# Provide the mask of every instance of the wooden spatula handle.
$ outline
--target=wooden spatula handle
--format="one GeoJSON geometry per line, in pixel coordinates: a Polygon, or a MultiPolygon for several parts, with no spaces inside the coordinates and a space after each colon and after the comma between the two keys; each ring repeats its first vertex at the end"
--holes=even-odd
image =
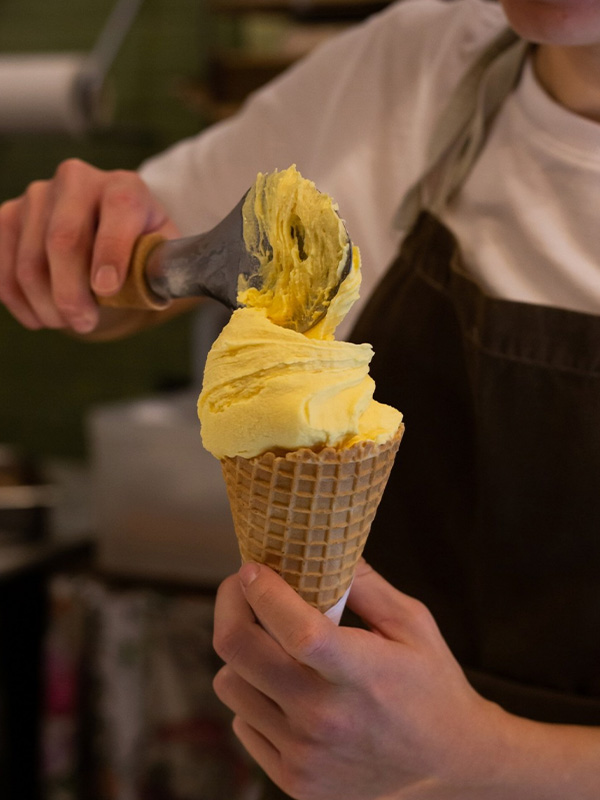
{"type": "Polygon", "coordinates": [[[145,273],[145,265],[150,252],[159,244],[165,241],[165,237],[158,233],[152,233],[139,237],[135,244],[125,282],[120,290],[116,295],[100,297],[97,298],[100,305],[108,307],[128,309],[149,310],[162,310],[170,304],[170,300],[164,300],[152,292],[146,280],[145,273]]]}

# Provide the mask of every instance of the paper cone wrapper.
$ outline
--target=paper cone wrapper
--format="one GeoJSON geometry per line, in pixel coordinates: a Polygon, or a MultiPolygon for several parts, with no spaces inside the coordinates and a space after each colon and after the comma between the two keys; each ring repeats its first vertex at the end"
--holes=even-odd
{"type": "Polygon", "coordinates": [[[253,458],[224,458],[221,462],[242,559],[266,564],[275,570],[311,605],[324,612],[335,610],[333,616],[338,621],[359,560],[387,482],[404,429],[402,425],[396,435],[386,443],[362,442],[346,449],[325,448],[319,451],[301,449],[280,455],[269,452],[253,458]]]}

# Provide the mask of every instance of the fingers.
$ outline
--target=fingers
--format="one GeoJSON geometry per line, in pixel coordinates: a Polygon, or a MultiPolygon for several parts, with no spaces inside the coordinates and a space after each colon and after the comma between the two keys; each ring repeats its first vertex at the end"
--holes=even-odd
{"type": "Polygon", "coordinates": [[[90,287],[90,266],[96,231],[104,173],[75,160],[70,160],[60,165],[48,189],[47,218],[39,246],[47,257],[51,283],[51,299],[67,323],[79,332],[84,333],[93,329],[98,319],[98,309],[90,287]]]}
{"type": "Polygon", "coordinates": [[[22,199],[19,238],[14,262],[4,266],[5,270],[13,272],[16,281],[42,326],[52,328],[69,326],[82,334],[94,328],[98,318],[97,305],[89,288],[89,266],[96,224],[98,196],[104,173],[81,162],[71,160],[62,164],[51,181],[36,181],[29,186],[22,199]]]}
{"type": "Polygon", "coordinates": [[[411,642],[426,635],[439,635],[436,623],[427,608],[420,601],[397,590],[369,565],[362,558],[357,567],[354,579],[347,603],[348,607],[355,613],[374,631],[389,639],[399,642],[411,642]]]}
{"type": "Polygon", "coordinates": [[[146,188],[135,174],[123,171],[114,173],[111,182],[106,187],[101,200],[98,228],[92,261],[91,280],[94,291],[100,295],[110,295],[116,293],[124,281],[129,265],[130,257],[137,239],[142,232],[159,229],[166,222],[166,216],[153,200],[146,188]]]}
{"type": "Polygon", "coordinates": [[[0,300],[14,317],[24,326],[35,331],[44,325],[34,311],[18,283],[14,268],[17,261],[18,244],[20,235],[23,200],[19,199],[5,202],[0,207],[0,300]]]}
{"type": "MultiPolygon", "coordinates": [[[[235,575],[223,582],[218,592],[215,615],[215,649],[228,664],[215,676],[214,686],[216,694],[235,714],[234,731],[246,749],[272,779],[285,787],[285,782],[295,775],[307,771],[307,760],[304,756],[311,748],[311,744],[320,731],[319,721],[329,718],[320,712],[327,689],[325,682],[316,672],[293,659],[258,623],[251,608],[245,599],[239,577],[235,575]]],[[[326,725],[328,733],[332,729],[326,725]]]]}
{"type": "Polygon", "coordinates": [[[238,576],[234,574],[219,586],[215,608],[214,647],[218,655],[246,681],[285,710],[311,678],[300,665],[291,658],[257,621],[251,608],[246,601],[238,576]]]}
{"type": "Polygon", "coordinates": [[[62,163],[51,180],[33,182],[21,198],[5,203],[0,207],[0,299],[11,313],[25,326],[32,329],[43,327],[56,328],[68,326],[81,333],[93,331],[99,320],[99,309],[92,287],[100,294],[114,294],[124,281],[134,243],[139,235],[156,230],[172,236],[178,233],[145,184],[135,173],[123,171],[106,172],[74,159],[62,163]]]}
{"type": "Polygon", "coordinates": [[[287,720],[282,711],[276,703],[239,676],[237,672],[230,666],[226,665],[216,675],[213,682],[213,687],[218,698],[236,715],[248,723],[252,723],[256,730],[269,741],[278,742],[287,726],[287,720]]]}
{"type": "Polygon", "coordinates": [[[344,682],[348,673],[347,660],[349,656],[340,645],[339,629],[333,622],[307,603],[272,570],[265,566],[251,563],[243,566],[239,574],[245,596],[257,617],[270,634],[293,659],[317,671],[320,675],[333,682],[344,682]]]}
{"type": "Polygon", "coordinates": [[[16,256],[16,278],[33,311],[44,327],[55,328],[64,327],[65,321],[52,301],[51,294],[49,268],[45,251],[42,245],[46,226],[48,186],[47,182],[38,181],[31,184],[26,192],[22,208],[22,220],[16,256]]]}
{"type": "Polygon", "coordinates": [[[279,752],[270,741],[269,741],[253,727],[241,718],[236,716],[233,722],[233,729],[235,734],[251,757],[262,767],[265,772],[273,781],[278,782],[278,776],[281,758],[279,752]]]}

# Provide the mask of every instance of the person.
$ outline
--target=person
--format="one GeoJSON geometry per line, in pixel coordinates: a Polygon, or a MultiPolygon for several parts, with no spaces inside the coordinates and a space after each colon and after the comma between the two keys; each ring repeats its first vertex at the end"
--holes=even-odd
{"type": "Polygon", "coordinates": [[[215,678],[215,691],[234,713],[234,730],[246,748],[280,788],[296,799],[400,800],[597,798],[600,794],[600,538],[597,534],[600,517],[600,279],[596,212],[600,181],[600,2],[596,0],[403,0],[332,40],[250,99],[239,114],[142,165],[139,173],[103,172],[78,162],[63,163],[52,180],[33,184],[23,196],[0,206],[0,299],[26,328],[70,328],[89,337],[117,336],[155,320],[158,315],[99,308],[95,299],[118,291],[137,235],[154,230],[171,237],[211,227],[230,210],[260,171],[296,166],[335,198],[364,259],[364,298],[348,334],[373,344],[376,397],[404,411],[407,431],[347,603],[362,625],[338,627],[301,600],[267,567],[249,563],[220,586],[215,611],[215,648],[225,663],[215,678]]]}

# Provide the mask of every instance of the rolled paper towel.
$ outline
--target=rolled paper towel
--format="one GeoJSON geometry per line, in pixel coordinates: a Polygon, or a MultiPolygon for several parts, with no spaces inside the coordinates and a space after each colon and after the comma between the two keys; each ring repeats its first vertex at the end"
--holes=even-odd
{"type": "Polygon", "coordinates": [[[87,54],[71,53],[43,54],[19,54],[0,55],[0,133],[35,133],[60,132],[77,135],[95,127],[106,124],[110,119],[112,109],[106,85],[87,54]]]}

